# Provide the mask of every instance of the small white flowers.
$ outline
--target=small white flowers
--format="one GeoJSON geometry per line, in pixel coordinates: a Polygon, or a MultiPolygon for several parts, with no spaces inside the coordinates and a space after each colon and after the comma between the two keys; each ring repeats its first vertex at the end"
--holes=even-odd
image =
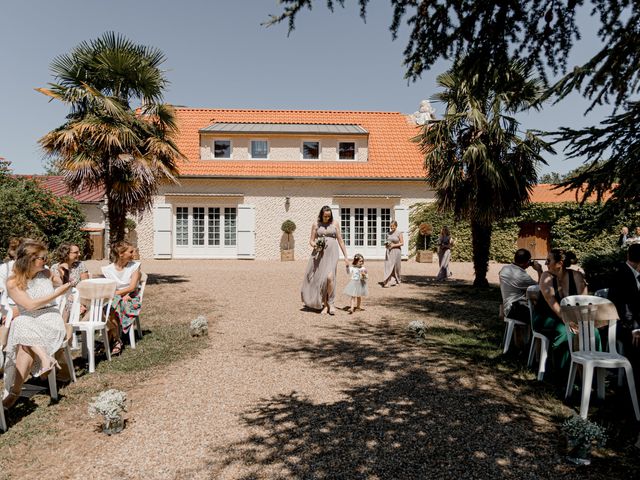
{"type": "Polygon", "coordinates": [[[126,404],[126,394],[123,392],[115,389],[112,389],[101,392],[97,397],[93,397],[88,409],[90,416],[102,415],[107,422],[119,419],[123,412],[127,411],[126,404]]]}
{"type": "Polygon", "coordinates": [[[194,337],[204,336],[208,336],[208,321],[204,316],[200,315],[196,319],[192,320],[189,327],[190,335],[194,337]]]}
{"type": "Polygon", "coordinates": [[[569,443],[573,445],[582,445],[586,447],[596,444],[598,446],[605,446],[607,439],[606,431],[602,426],[590,421],[574,415],[563,423],[561,427],[562,431],[567,435],[569,443]]]}
{"type": "Polygon", "coordinates": [[[407,327],[407,330],[418,338],[423,338],[426,334],[427,328],[426,324],[422,321],[418,320],[414,320],[409,323],[407,327]]]}

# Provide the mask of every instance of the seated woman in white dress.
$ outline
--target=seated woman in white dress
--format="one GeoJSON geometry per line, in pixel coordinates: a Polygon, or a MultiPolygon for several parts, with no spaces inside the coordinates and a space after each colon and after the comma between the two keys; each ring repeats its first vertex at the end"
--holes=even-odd
{"type": "Polygon", "coordinates": [[[114,244],[111,249],[111,257],[112,263],[102,268],[104,277],[116,281],[116,290],[108,323],[109,340],[113,346],[111,354],[116,355],[121,352],[123,345],[120,333],[127,334],[139,313],[141,308],[138,287],[141,276],[140,263],[132,261],[135,254],[134,246],[126,241],[121,241],[114,244]]]}
{"type": "Polygon", "coordinates": [[[11,322],[6,350],[5,379],[3,406],[8,409],[15,403],[30,372],[34,376],[45,376],[58,365],[53,356],[61,347],[65,339],[66,331],[62,318],[54,301],[56,297],[65,294],[70,287],[69,282],[54,289],[54,282],[59,285],[61,280],[44,267],[47,261],[47,250],[45,245],[40,241],[27,240],[19,246],[12,273],[7,282],[8,293],[18,306],[20,314],[11,322]]]}

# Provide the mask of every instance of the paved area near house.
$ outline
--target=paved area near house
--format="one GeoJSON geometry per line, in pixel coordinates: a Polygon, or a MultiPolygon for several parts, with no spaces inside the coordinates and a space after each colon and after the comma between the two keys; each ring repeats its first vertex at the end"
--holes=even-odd
{"type": "MultiPolygon", "coordinates": [[[[209,346],[194,358],[174,364],[169,370],[149,378],[128,393],[132,402],[125,431],[110,438],[77,421],[70,421],[54,445],[49,445],[22,475],[46,474],[50,478],[142,478],[227,479],[344,478],[380,479],[447,478],[547,478],[557,462],[556,448],[545,439],[551,429],[544,414],[523,411],[516,388],[497,379],[484,366],[464,364],[435,345],[418,343],[405,332],[409,321],[419,319],[436,328],[447,328],[447,323],[466,319],[436,319],[435,307],[451,302],[473,302],[441,296],[446,287],[433,281],[438,265],[403,262],[404,284],[382,290],[376,283],[382,275],[382,262],[369,262],[371,296],[364,301],[364,311],[352,315],[340,310],[333,316],[300,310],[299,287],[306,262],[226,261],[143,261],[143,269],[151,276],[144,302],[166,302],[167,322],[176,321],[175,315],[191,318],[203,313],[210,319],[209,346]]],[[[455,279],[472,279],[472,265],[455,263],[452,267],[455,279]]],[[[339,290],[346,286],[347,274],[339,267],[339,290]]],[[[499,265],[491,265],[489,280],[496,283],[499,265]]],[[[348,297],[338,296],[337,308],[348,305],[348,297]]],[[[99,266],[93,261],[89,268],[96,272],[99,266]]]]}

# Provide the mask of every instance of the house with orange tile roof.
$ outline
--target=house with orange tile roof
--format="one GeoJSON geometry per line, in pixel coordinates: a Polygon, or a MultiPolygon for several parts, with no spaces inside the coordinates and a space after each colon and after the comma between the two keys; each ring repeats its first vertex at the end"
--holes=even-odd
{"type": "MultiPolygon", "coordinates": [[[[397,220],[400,231],[407,232],[410,207],[417,202],[434,201],[434,193],[426,183],[423,157],[417,145],[409,140],[418,133],[417,125],[405,114],[394,112],[248,110],[177,108],[178,132],[177,145],[186,158],[179,162],[179,184],[162,186],[154,201],[152,212],[138,219],[138,247],[142,258],[206,258],[279,259],[284,235],[280,228],[284,220],[293,220],[297,226],[292,247],[297,258],[306,258],[310,252],[308,243],[311,227],[323,205],[330,205],[339,223],[350,256],[357,252],[368,258],[384,258],[386,235],[390,221],[397,220]]],[[[402,253],[408,255],[408,239],[402,253]]]]}

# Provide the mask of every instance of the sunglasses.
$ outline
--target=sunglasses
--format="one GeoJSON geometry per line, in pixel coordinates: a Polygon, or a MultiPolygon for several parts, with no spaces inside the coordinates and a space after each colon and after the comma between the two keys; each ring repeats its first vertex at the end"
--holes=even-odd
{"type": "Polygon", "coordinates": [[[48,260],[48,256],[46,255],[41,255],[43,256],[39,256],[35,257],[35,260],[41,260],[46,262],[48,260]]]}

